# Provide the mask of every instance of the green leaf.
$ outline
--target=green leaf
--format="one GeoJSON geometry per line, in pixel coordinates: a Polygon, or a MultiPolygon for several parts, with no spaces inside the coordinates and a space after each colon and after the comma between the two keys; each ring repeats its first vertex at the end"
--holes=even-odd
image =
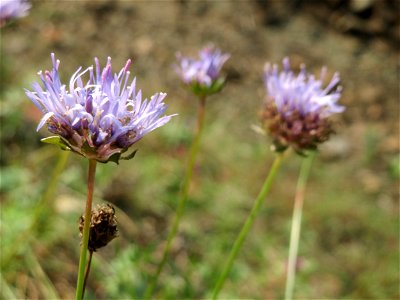
{"type": "Polygon", "coordinates": [[[126,156],[122,157],[120,158],[124,160],[129,160],[135,157],[136,154],[138,150],[137,149],[133,151],[133,152],[126,156]]]}
{"type": "Polygon", "coordinates": [[[59,136],[50,136],[52,137],[48,137],[41,139],[41,142],[51,144],[57,145],[58,146],[63,150],[71,151],[71,148],[68,142],[63,138],[59,136]]]}
{"type": "Polygon", "coordinates": [[[112,162],[116,163],[118,166],[119,162],[119,161],[121,157],[121,153],[119,152],[117,153],[115,153],[108,158],[108,160],[103,162],[101,160],[101,163],[106,163],[111,161],[112,162]]]}
{"type": "Polygon", "coordinates": [[[225,78],[220,78],[212,82],[212,85],[209,87],[203,86],[197,83],[192,84],[191,87],[193,93],[200,96],[206,96],[211,95],[217,93],[222,90],[223,87],[225,83],[225,78]]]}
{"type": "Polygon", "coordinates": [[[219,78],[218,80],[214,81],[210,88],[209,92],[210,94],[219,92],[220,91],[221,91],[225,83],[225,78],[219,78]]]}
{"type": "Polygon", "coordinates": [[[122,152],[116,153],[115,153],[109,157],[109,159],[105,162],[102,163],[106,163],[110,161],[115,163],[118,164],[119,164],[119,160],[128,160],[132,159],[136,155],[137,149],[133,151],[133,152],[126,156],[122,156],[121,157],[122,153],[126,152],[127,149],[122,150],[122,152]]]}
{"type": "Polygon", "coordinates": [[[96,155],[96,153],[97,153],[95,149],[90,146],[86,140],[81,147],[82,150],[81,151],[86,154],[91,154],[96,155]]]}

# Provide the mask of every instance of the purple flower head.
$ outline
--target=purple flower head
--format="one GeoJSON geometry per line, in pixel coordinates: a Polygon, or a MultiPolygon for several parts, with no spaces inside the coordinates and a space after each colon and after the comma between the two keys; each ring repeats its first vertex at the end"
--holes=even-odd
{"type": "Polygon", "coordinates": [[[177,53],[178,65],[175,65],[175,70],[185,84],[189,85],[196,94],[205,95],[216,93],[222,89],[225,79],[220,76],[220,72],[225,62],[229,59],[230,55],[228,54],[222,54],[220,50],[212,46],[208,46],[199,51],[199,58],[196,59],[188,57],[184,57],[179,53],[177,53]]]}
{"type": "Polygon", "coordinates": [[[267,93],[267,97],[262,114],[262,120],[265,128],[273,138],[275,146],[279,150],[283,150],[292,145],[297,151],[316,149],[318,144],[327,140],[332,132],[331,123],[328,119],[331,115],[343,112],[345,108],[337,104],[341,94],[342,88],[338,85],[340,81],[339,74],[335,73],[329,84],[323,89],[323,82],[327,73],[327,68],[322,68],[320,79],[317,79],[314,75],[307,73],[304,64],[301,68],[300,72],[296,74],[290,69],[289,58],[283,60],[283,71],[279,72],[277,65],[266,64],[264,72],[264,81],[267,93]]]}
{"type": "Polygon", "coordinates": [[[27,1],[23,0],[1,0],[0,3],[0,26],[2,26],[8,20],[17,18],[22,17],[27,15],[29,10],[31,6],[27,1]]]}
{"type": "Polygon", "coordinates": [[[43,87],[37,82],[32,85],[33,91],[26,90],[26,94],[31,100],[44,114],[38,126],[37,131],[46,124],[49,131],[59,136],[43,140],[46,142],[58,144],[64,149],[71,150],[88,158],[103,162],[111,160],[116,162],[120,159],[128,159],[134,156],[122,157],[120,156],[132,145],[138,141],[147,133],[165,124],[170,120],[171,116],[165,116],[166,106],[162,99],[166,98],[166,93],[156,93],[149,100],[143,99],[141,90],[136,91],[136,78],[129,82],[131,59],[126,64],[118,73],[112,74],[111,58],[109,57],[106,65],[102,71],[99,62],[95,57],[95,67],[91,66],[83,71],[81,67],[72,75],[68,85],[62,84],[58,72],[60,61],[51,55],[53,66],[52,71],[39,72],[43,87]],[[88,77],[86,82],[83,77],[88,77]]]}

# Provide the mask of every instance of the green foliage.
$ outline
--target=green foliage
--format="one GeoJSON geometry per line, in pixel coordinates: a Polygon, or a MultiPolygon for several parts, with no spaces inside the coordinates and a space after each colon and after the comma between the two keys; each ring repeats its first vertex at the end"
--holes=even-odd
{"type": "Polygon", "coordinates": [[[105,289],[107,292],[108,297],[112,299],[125,298],[125,299],[132,298],[138,299],[142,297],[145,287],[145,279],[141,271],[141,263],[144,257],[141,253],[141,250],[133,245],[127,245],[123,250],[119,251],[117,256],[113,258],[107,267],[107,271],[111,280],[105,281],[105,289]]]}
{"type": "Polygon", "coordinates": [[[61,150],[64,150],[71,151],[71,148],[69,144],[65,139],[60,136],[49,136],[51,137],[47,137],[40,140],[44,143],[52,144],[60,147],[61,150]]]}
{"type": "MultiPolygon", "coordinates": [[[[332,298],[391,298],[397,294],[397,219],[393,212],[380,205],[374,197],[363,190],[360,181],[349,182],[347,174],[365,164],[364,160],[334,164],[323,162],[317,158],[307,190],[299,252],[301,263],[297,275],[295,296],[305,298],[317,298],[321,295],[332,298]]],[[[222,264],[268,170],[271,157],[267,148],[260,150],[258,141],[251,147],[246,143],[238,143],[218,129],[225,120],[218,120],[204,128],[212,135],[205,138],[196,168],[188,205],[170,258],[160,280],[157,297],[165,299],[210,297],[210,291],[218,277],[222,264]],[[216,151],[223,148],[233,151],[216,151]]],[[[121,236],[110,244],[110,248],[95,253],[92,277],[89,283],[88,298],[129,298],[142,296],[150,277],[154,273],[177,202],[177,196],[187,154],[187,143],[177,136],[177,143],[166,127],[137,146],[142,149],[136,159],[117,166],[108,164],[98,166],[95,201],[107,200],[124,210],[117,212],[121,236]]],[[[41,192],[54,164],[48,164],[49,172],[40,172],[40,178],[33,176],[30,169],[35,160],[26,165],[14,165],[2,168],[1,188],[4,198],[2,206],[2,250],[6,250],[25,231],[38,239],[28,239],[24,246],[12,255],[13,259],[2,271],[10,292],[23,297],[15,274],[23,273],[31,280],[38,280],[30,272],[26,273],[29,261],[21,260],[27,251],[34,252],[42,268],[57,289],[60,283],[59,270],[63,269],[68,279],[70,294],[57,290],[64,297],[73,297],[79,240],[76,222],[84,207],[86,162],[74,153],[60,180],[57,195],[51,202],[57,208],[52,214],[42,210],[37,217],[32,214],[41,192]],[[29,228],[30,223],[43,214],[51,227],[29,228]],[[41,235],[37,230],[45,229],[47,233],[41,235]]],[[[284,167],[241,251],[232,272],[221,294],[222,298],[244,298],[253,294],[255,298],[282,297],[285,283],[284,271],[288,245],[293,191],[300,158],[293,155],[284,167]]],[[[386,180],[394,180],[388,173],[386,180]]]]}
{"type": "Polygon", "coordinates": [[[225,78],[220,78],[212,82],[211,86],[209,87],[204,86],[198,83],[194,83],[190,86],[193,93],[201,97],[209,96],[213,94],[215,94],[221,91],[225,84],[225,78]]]}

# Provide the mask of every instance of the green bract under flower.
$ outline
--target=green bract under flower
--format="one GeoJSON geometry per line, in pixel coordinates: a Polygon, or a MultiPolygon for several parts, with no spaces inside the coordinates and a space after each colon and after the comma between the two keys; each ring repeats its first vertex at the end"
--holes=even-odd
{"type": "Polygon", "coordinates": [[[43,85],[36,83],[32,85],[33,91],[26,90],[26,94],[32,101],[44,114],[38,126],[37,131],[46,124],[49,131],[57,135],[43,140],[45,142],[59,145],[64,150],[70,150],[90,159],[94,159],[100,162],[113,161],[117,163],[121,159],[129,159],[133,157],[135,152],[127,156],[120,156],[131,146],[142,138],[147,133],[167,123],[172,116],[164,116],[167,107],[162,100],[166,97],[166,93],[156,93],[149,100],[143,99],[141,90],[136,91],[136,78],[129,82],[131,59],[126,64],[118,73],[112,74],[111,58],[108,58],[106,67],[101,71],[99,61],[95,57],[95,68],[92,66],[82,71],[80,67],[72,76],[68,86],[60,82],[58,70],[60,61],[56,60],[52,53],[53,71],[38,72],[43,85]],[[88,79],[84,85],[84,75],[88,75],[88,79]]]}

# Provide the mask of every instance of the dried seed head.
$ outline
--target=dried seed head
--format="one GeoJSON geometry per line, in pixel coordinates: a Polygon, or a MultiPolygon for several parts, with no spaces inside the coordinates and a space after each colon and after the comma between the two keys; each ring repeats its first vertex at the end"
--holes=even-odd
{"type": "MultiPolygon", "coordinates": [[[[94,209],[92,210],[91,217],[89,239],[88,247],[89,251],[95,251],[99,248],[106,246],[109,242],[118,236],[117,223],[115,213],[115,209],[109,203],[104,205],[99,205],[94,209]]],[[[84,224],[84,216],[80,216],[79,224],[80,235],[82,239],[82,235],[84,224]]]]}

